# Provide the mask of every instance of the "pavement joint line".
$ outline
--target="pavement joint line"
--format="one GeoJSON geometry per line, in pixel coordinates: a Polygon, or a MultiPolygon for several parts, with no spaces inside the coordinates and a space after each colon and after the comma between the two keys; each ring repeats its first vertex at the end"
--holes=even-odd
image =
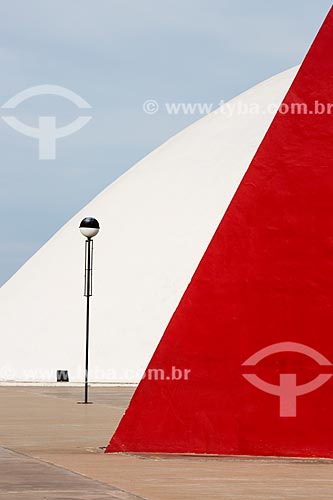
{"type": "Polygon", "coordinates": [[[333,459],[325,458],[314,458],[280,457],[268,456],[270,457],[255,456],[257,457],[243,456],[217,455],[175,454],[148,453],[122,452],[110,453],[110,455],[119,455],[128,456],[142,460],[163,461],[173,460],[192,459],[195,461],[200,461],[204,462],[208,461],[229,462],[236,462],[240,463],[245,462],[250,462],[264,464],[286,464],[291,463],[307,465],[308,464],[318,464],[333,465],[333,459]]]}
{"type": "MultiPolygon", "coordinates": [[[[76,398],[68,397],[60,395],[47,393],[47,394],[41,393],[43,394],[37,394],[32,391],[32,395],[39,398],[39,397],[46,398],[59,399],[63,401],[71,402],[77,404],[76,398]]],[[[112,409],[121,410],[119,411],[125,412],[126,408],[122,406],[116,406],[109,402],[105,403],[98,401],[94,402],[93,400],[93,405],[103,406],[112,409]]],[[[0,384],[0,388],[4,387],[9,388],[16,387],[21,389],[28,386],[17,385],[13,386],[8,386],[0,384]]],[[[34,388],[39,387],[45,388],[46,387],[55,387],[53,386],[35,386],[29,385],[28,387],[34,388]]],[[[71,386],[73,388],[79,388],[83,389],[85,386],[71,386]]],[[[90,405],[87,406],[83,405],[84,408],[88,408],[90,405]]],[[[122,388],[130,388],[129,386],[125,386],[122,388]]],[[[101,388],[97,385],[93,387],[96,387],[101,388]]],[[[130,387],[134,389],[134,386],[130,387]]],[[[115,387],[113,386],[107,386],[110,387],[115,387]]],[[[65,386],[69,388],[70,386],[65,386]]],[[[23,393],[25,391],[20,391],[23,393]]]]}
{"type": "Polygon", "coordinates": [[[89,480],[108,488],[112,488],[116,491],[118,491],[125,494],[130,495],[135,499],[140,500],[149,500],[149,499],[135,494],[113,485],[111,485],[102,481],[88,476],[84,474],[67,468],[58,464],[56,464],[47,460],[44,460],[39,457],[33,456],[35,455],[30,455],[21,451],[17,451],[13,449],[7,447],[0,444],[0,448],[7,451],[12,453],[26,458],[48,466],[58,468],[56,469],[62,470],[89,480]]]}

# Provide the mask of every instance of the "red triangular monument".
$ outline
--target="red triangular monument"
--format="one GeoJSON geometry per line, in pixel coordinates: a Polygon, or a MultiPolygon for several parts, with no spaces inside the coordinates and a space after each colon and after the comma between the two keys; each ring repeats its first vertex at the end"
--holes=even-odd
{"type": "Polygon", "coordinates": [[[271,126],[255,156],[173,316],[124,417],[107,448],[107,453],[113,451],[333,457],[333,132],[333,10],[331,10],[271,126]]]}

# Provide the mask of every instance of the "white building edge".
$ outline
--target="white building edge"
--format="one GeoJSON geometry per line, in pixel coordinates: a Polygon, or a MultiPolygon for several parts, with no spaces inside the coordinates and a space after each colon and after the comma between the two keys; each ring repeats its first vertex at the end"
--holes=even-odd
{"type": "Polygon", "coordinates": [[[134,383],[139,381],[176,307],[264,136],[298,69],[293,68],[259,84],[177,134],[138,163],[104,190],[56,233],[0,290],[0,314],[2,341],[0,353],[0,382],[56,382],[56,370],[68,370],[71,383],[84,381],[85,305],[83,290],[84,240],[78,229],[81,219],[88,216],[98,218],[102,228],[95,241],[93,296],[91,302],[90,375],[91,382],[134,383]]]}

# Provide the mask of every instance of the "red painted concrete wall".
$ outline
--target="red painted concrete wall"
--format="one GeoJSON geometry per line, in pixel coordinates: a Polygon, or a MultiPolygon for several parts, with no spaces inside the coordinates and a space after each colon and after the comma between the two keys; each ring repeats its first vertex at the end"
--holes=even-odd
{"type": "Polygon", "coordinates": [[[333,134],[333,110],[318,115],[315,111],[315,100],[324,104],[333,103],[333,11],[331,11],[316,39],[284,101],[283,114],[278,113],[251,164],[165,332],[147,370],[163,369],[166,380],[149,380],[148,376],[141,382],[108,448],[108,452],[121,451],[258,455],[313,456],[333,457],[333,134]],[[306,103],[308,114],[285,113],[295,103],[306,103]],[[172,380],[172,367],[191,372],[180,380],[172,380]]]}

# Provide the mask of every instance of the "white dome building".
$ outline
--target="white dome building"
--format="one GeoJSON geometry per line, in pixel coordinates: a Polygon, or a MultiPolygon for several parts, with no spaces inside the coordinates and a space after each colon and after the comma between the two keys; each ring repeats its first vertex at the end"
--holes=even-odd
{"type": "Polygon", "coordinates": [[[56,382],[56,370],[68,370],[71,383],[84,381],[85,305],[83,294],[84,241],[78,229],[81,219],[87,216],[97,217],[102,229],[95,240],[93,296],[91,309],[90,378],[91,382],[138,383],[198,264],[255,154],[297,72],[295,68],[278,75],[254,87],[176,135],[137,164],[103,191],[62,228],[0,289],[0,312],[3,341],[0,353],[0,382],[56,382]]]}

